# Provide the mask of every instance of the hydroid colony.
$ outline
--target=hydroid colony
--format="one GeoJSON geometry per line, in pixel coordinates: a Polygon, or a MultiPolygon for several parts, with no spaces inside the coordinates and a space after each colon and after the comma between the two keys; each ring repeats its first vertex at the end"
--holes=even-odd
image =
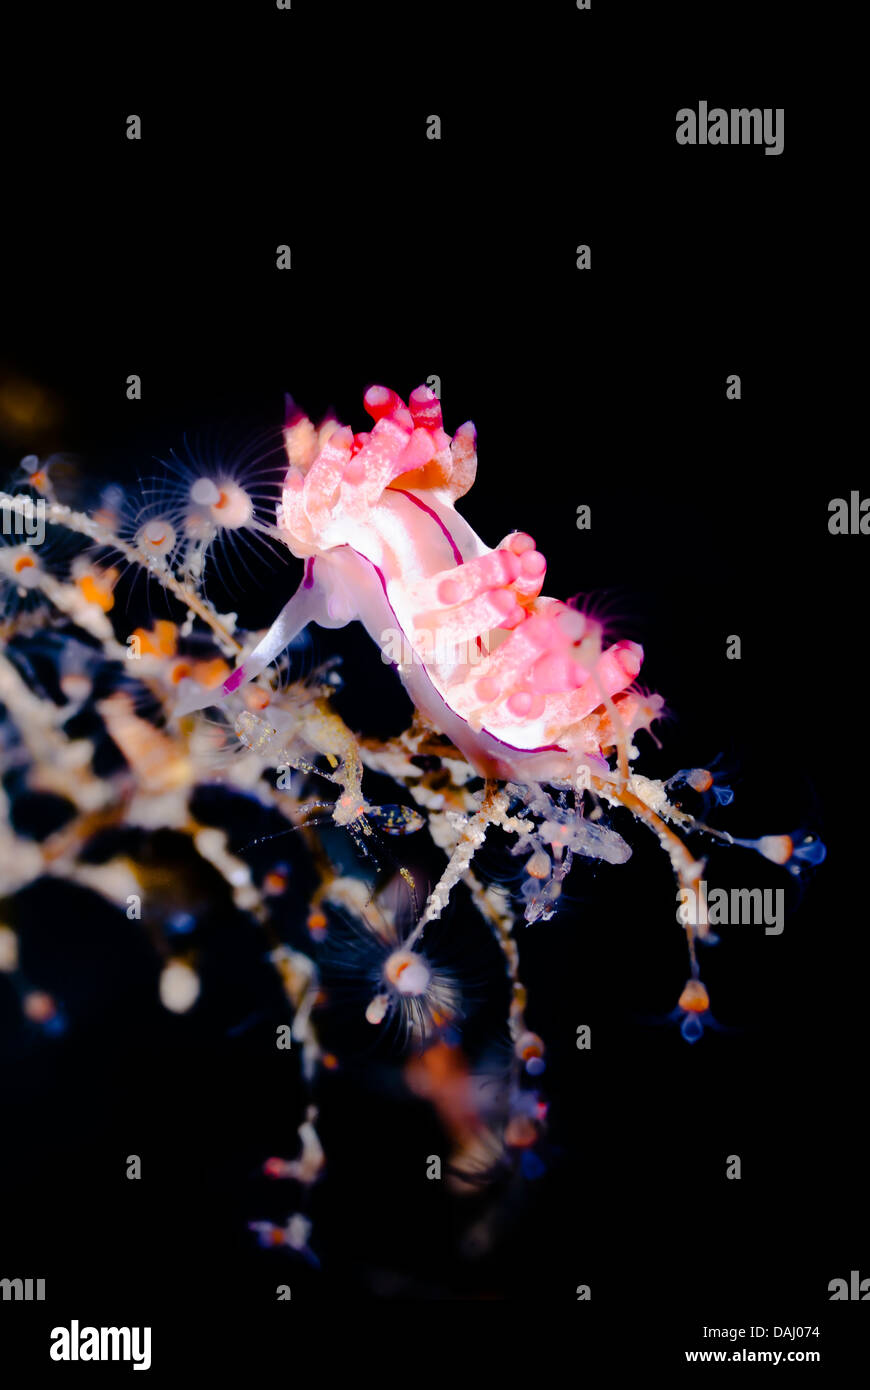
{"type": "MultiPolygon", "coordinates": [[[[446,1176],[457,1191],[470,1190],[534,1151],[544,1125],[545,1040],[527,1026],[516,929],[552,918],[576,857],[622,864],[632,852],[621,832],[632,818],[660,841],[681,892],[702,896],[705,864],[688,845],[703,837],[744,845],[795,872],[825,853],[815,837],[778,834],[742,841],[691,816],[676,797],[727,800],[706,769],[682,769],[663,782],[638,771],[639,746],[663,711],[663,699],[637,684],[644,653],[634,640],[605,641],[601,624],[574,605],[542,595],[547,562],[530,535],[514,531],[490,549],[455,509],[476,478],[476,435],[470,423],[447,435],[436,395],[420,386],[406,403],[388,388],[371,387],[364,396],[372,430],[358,433],[330,418],[318,427],[291,405],[283,435],[285,462],[278,481],[257,457],[242,468],[192,451],[172,461],[138,498],[109,487],[90,511],[58,492],[52,461],[25,460],[19,491],[0,497],[6,522],[0,576],[6,598],[0,677],[5,759],[26,791],[49,793],[69,806],[62,827],[41,835],[24,834],[4,793],[0,830],[5,925],[0,930],[0,965],[14,981],[27,1017],[45,1028],[62,1026],[63,1004],[20,976],[15,929],[15,893],[44,874],[75,882],[111,901],[133,922],[148,909],[148,880],[136,862],[121,854],[96,862],[88,847],[108,825],[175,830],[223,877],[238,908],[262,925],[289,1006],[292,1037],[311,1096],[295,1158],[269,1160],[265,1171],[299,1185],[286,1224],[252,1223],[259,1238],[314,1258],[304,1193],[325,1170],[315,1108],[321,1072],[343,1064],[320,1040],[319,1021],[328,1002],[321,966],[351,985],[351,1006],[374,1034],[388,1033],[410,1090],[431,1100],[453,1145],[446,1176]],[[331,661],[301,677],[290,647],[309,624],[335,629],[356,619],[395,666],[416,710],[412,723],[400,736],[382,741],[351,730],[333,706],[341,675],[331,661]],[[450,912],[460,884],[493,936],[510,993],[498,1087],[485,1087],[462,1046],[467,1008],[461,970],[441,958],[433,924],[450,912]],[[225,830],[204,822],[194,808],[198,789],[211,784],[274,812],[305,838],[315,882],[307,904],[305,943],[285,930],[287,871],[276,839],[274,863],[258,872],[225,830]],[[302,584],[264,634],[239,631],[235,615],[219,613],[209,597],[209,574],[254,544],[304,560],[302,584]],[[114,595],[127,568],[164,594],[167,615],[128,633],[114,595]],[[518,886],[488,881],[475,855],[496,826],[523,868],[518,886]],[[428,836],[443,856],[440,876],[424,885],[401,863],[402,835],[428,836]],[[113,771],[96,770],[94,741],[77,717],[86,710],[123,758],[113,771]],[[351,839],[352,859],[329,850],[335,826],[351,839]],[[395,799],[373,803],[368,785],[393,782],[395,799]]],[[[177,1013],[195,1007],[201,988],[197,952],[168,928],[162,941],[161,1001],[177,1013]]],[[[695,1042],[710,1014],[696,947],[709,933],[703,906],[684,925],[690,967],[677,1001],[683,1036],[695,1042]]]]}

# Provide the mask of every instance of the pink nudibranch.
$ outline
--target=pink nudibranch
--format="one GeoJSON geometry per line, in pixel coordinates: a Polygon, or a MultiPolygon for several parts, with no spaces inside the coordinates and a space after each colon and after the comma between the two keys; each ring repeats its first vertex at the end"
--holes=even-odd
{"type": "Polygon", "coordinates": [[[516,531],[489,549],[454,508],[456,500],[469,490],[477,473],[476,432],[469,421],[451,437],[443,430],[440,400],[424,385],[413,391],[407,405],[390,389],[372,385],[363,400],[375,424],[370,432],[357,434],[331,420],[318,429],[302,414],[291,415],[284,433],[289,466],[277,519],[279,535],[294,555],[307,561],[303,581],[265,636],[215,695],[185,681],[177,714],[220,702],[271,664],[309,622],[332,628],[359,619],[387,657],[393,657],[411,700],[432,725],[451,740],[480,774],[523,782],[572,780],[584,764],[605,780],[612,776],[604,753],[650,723],[662,709],[661,697],[629,691],[642,665],[642,647],[622,640],[602,651],[600,625],[571,606],[541,594],[547,564],[529,535],[516,531]]]}

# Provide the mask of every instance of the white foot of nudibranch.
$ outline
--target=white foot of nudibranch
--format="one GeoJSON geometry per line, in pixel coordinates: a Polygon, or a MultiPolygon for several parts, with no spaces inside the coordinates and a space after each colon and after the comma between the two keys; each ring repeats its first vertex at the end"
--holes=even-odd
{"type": "Polygon", "coordinates": [[[201,709],[219,705],[240,687],[258,675],[270,665],[311,621],[334,625],[327,610],[324,592],[314,583],[310,569],[306,578],[282,610],[264,637],[221,685],[209,690],[190,677],[180,681],[178,698],[172,716],[179,718],[201,709]]]}

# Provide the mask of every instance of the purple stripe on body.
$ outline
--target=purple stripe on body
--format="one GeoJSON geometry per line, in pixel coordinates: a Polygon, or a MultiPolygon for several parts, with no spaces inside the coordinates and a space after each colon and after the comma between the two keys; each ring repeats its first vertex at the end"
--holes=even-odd
{"type": "MultiPolygon", "coordinates": [[[[568,751],[558,744],[540,745],[529,749],[517,747],[506,742],[484,726],[482,730],[490,740],[506,749],[523,754],[554,751],[563,753],[568,751]]],[[[395,618],[400,631],[402,630],[387,593],[387,581],[381,569],[360,552],[355,552],[370,565],[379,578],[387,605],[395,618]]],[[[455,718],[467,724],[468,721],[451,708],[444,697],[435,685],[426,667],[425,663],[421,662],[421,669],[436,696],[455,718]]],[[[423,508],[429,512],[429,508],[423,508]]]]}
{"type": "Polygon", "coordinates": [[[435,511],[410,493],[403,490],[393,488],[392,490],[406,497],[435,520],[450,543],[457,565],[464,564],[462,555],[449,530],[435,511]]]}

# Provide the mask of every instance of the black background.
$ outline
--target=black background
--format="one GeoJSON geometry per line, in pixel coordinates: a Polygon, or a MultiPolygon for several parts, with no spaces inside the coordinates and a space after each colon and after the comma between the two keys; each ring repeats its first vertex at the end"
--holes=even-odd
{"type": "MultiPolygon", "coordinates": [[[[702,30],[687,11],[486,7],[475,17],[446,5],[427,15],[297,4],[289,14],[269,9],[101,22],[102,58],[83,29],[59,75],[28,40],[5,122],[4,364],[55,391],[64,413],[51,438],[6,442],[10,467],[26,452],[73,448],[97,473],[130,481],[187,431],[239,419],[256,430],[280,425],[286,390],[316,419],[328,408],[363,429],[362,391],[375,380],[406,394],[431,373],[440,376],[447,429],[471,417],[478,428],[479,480],[461,510],[489,543],[522,526],[549,557],[548,593],[599,593],[646,652],[644,678],[669,704],[661,755],[647,743],[645,770],[659,776],[724,755],[737,796],[718,824],[747,836],[813,825],[830,854],[779,938],[736,927],[705,959],[715,1016],[731,1028],[691,1048],[658,1020],[672,1009],[686,973],[667,862],[638,832],[628,867],[578,865],[564,912],[520,936],[530,1020],[548,1042],[548,1173],[505,1202],[512,1218],[492,1259],[458,1259],[462,1217],[421,1171],[433,1124],[348,1066],[320,1094],[330,1169],[313,1211],[320,1272],[257,1250],[244,1225],[275,1199],[255,1173],[267,1153],[291,1151],[301,1101],[256,1034],[227,1035],[261,985],[256,952],[217,932],[213,1004],[178,1022],[154,1006],[154,961],[70,897],[65,920],[35,927],[34,958],[72,978],[74,1025],[62,1043],[34,1046],[5,1024],[2,1271],[46,1275],[46,1309],[3,1304],[4,1343],[39,1361],[54,1323],[110,1321],[154,1327],[154,1367],[198,1364],[203,1326],[272,1367],[266,1336],[285,1337],[304,1300],[342,1307],[374,1299],[507,1299],[573,1309],[580,1364],[592,1345],[649,1366],[677,1366],[707,1326],[820,1325],[823,1364],[843,1359],[866,1315],[861,1304],[829,1304],[828,1281],[870,1268],[866,1231],[866,929],[861,856],[862,537],[830,537],[827,501],[862,485],[843,425],[857,377],[832,324],[851,247],[829,105],[798,59],[814,36],[792,12],[768,11],[769,30],[731,7],[702,30]],[[676,146],[674,113],[703,99],[712,105],[785,107],[785,152],[676,146]],[[123,1158],[141,1152],[147,1179],[127,1183],[123,1158]],[[742,1155],[742,1181],[725,1181],[726,1155],[742,1155]],[[593,1027],[591,1053],[573,1047],[578,1024],[593,1027]],[[592,272],[574,268],[578,243],[592,246],[592,272]],[[274,269],[279,243],[292,246],[293,271],[274,269]],[[143,401],[125,400],[129,373],[142,375],[143,401]],[[725,400],[729,373],[741,374],[743,400],[725,400]],[[743,637],[742,661],[724,659],[730,633],[743,637]],[[429,113],[442,116],[441,142],[424,138],[429,113]],[[131,112],[143,120],[142,142],[124,138],[131,112]],[[579,504],[592,506],[592,531],[575,529],[579,504]],[[274,1304],[275,1285],[288,1282],[294,1301],[274,1304]]],[[[708,877],[787,889],[787,875],[719,852],[708,877]]],[[[357,723],[394,717],[388,690],[359,696],[357,723]]],[[[250,601],[265,627],[283,600],[274,581],[250,601]]],[[[365,643],[348,636],[346,673],[368,670],[365,643]]]]}

